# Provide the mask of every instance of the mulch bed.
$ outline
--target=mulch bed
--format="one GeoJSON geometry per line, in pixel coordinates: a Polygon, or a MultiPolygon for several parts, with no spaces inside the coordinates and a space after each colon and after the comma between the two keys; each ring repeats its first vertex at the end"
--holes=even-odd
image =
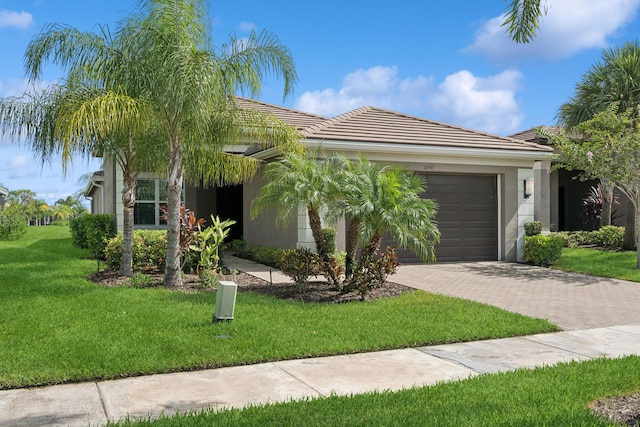
{"type": "MultiPolygon", "coordinates": [[[[254,292],[275,297],[280,299],[309,302],[341,303],[355,301],[360,301],[360,295],[356,293],[343,294],[333,289],[326,282],[318,281],[310,282],[304,293],[293,283],[270,283],[246,273],[240,272],[234,276],[230,275],[219,275],[218,280],[232,280],[238,283],[238,292],[254,292]]],[[[386,282],[384,286],[374,289],[366,295],[365,300],[371,300],[383,298],[388,298],[415,291],[415,289],[390,282],[386,282]]],[[[106,270],[92,274],[88,279],[103,286],[128,286],[131,282],[130,278],[119,276],[116,271],[106,270]]],[[[176,290],[191,292],[213,292],[215,288],[201,286],[200,276],[184,274],[182,286],[166,288],[176,290]]],[[[148,271],[144,273],[153,280],[153,287],[163,287],[163,276],[161,271],[148,271]]]]}
{"type": "Polygon", "coordinates": [[[630,395],[602,399],[592,402],[589,406],[592,411],[604,419],[629,426],[636,426],[640,425],[640,391],[630,395]]]}

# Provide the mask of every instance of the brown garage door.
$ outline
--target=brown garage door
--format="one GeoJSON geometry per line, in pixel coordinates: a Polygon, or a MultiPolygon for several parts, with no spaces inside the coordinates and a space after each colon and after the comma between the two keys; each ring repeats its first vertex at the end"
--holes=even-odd
{"type": "MultiPolygon", "coordinates": [[[[439,209],[436,218],[441,235],[441,241],[436,247],[437,262],[466,261],[481,261],[498,260],[498,221],[497,180],[496,176],[476,175],[430,175],[426,175],[428,185],[425,197],[433,199],[438,203],[439,209]]],[[[402,262],[420,262],[419,258],[409,250],[398,250],[398,254],[402,262]]],[[[388,236],[383,242],[383,248],[388,244],[396,246],[388,236]]]]}

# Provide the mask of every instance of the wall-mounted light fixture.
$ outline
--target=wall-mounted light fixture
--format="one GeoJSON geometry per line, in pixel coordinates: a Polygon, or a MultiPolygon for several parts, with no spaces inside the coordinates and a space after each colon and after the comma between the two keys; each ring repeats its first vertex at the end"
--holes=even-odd
{"type": "Polygon", "coordinates": [[[528,198],[533,194],[534,188],[534,181],[531,179],[524,179],[523,182],[524,198],[528,198]]]}

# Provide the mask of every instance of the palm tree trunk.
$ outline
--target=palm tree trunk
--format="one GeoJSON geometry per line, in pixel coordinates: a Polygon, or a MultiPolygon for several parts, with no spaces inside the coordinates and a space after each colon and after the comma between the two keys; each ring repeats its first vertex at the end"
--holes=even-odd
{"type": "Polygon", "coordinates": [[[133,261],[133,241],[134,219],[134,211],[136,196],[136,189],[137,185],[136,180],[137,176],[128,170],[123,170],[125,187],[122,194],[123,210],[123,240],[122,257],[119,275],[130,277],[133,275],[132,267],[133,261]]]}
{"type": "Polygon", "coordinates": [[[346,248],[345,271],[345,281],[352,277],[353,273],[353,269],[356,259],[356,254],[358,242],[360,222],[362,222],[358,219],[352,219],[349,223],[346,239],[346,248]]]}
{"type": "Polygon", "coordinates": [[[382,240],[382,233],[377,231],[374,234],[371,239],[363,249],[358,263],[358,270],[366,267],[372,260],[378,250],[382,240]]]}
{"type": "Polygon", "coordinates": [[[166,263],[164,281],[165,285],[170,286],[177,286],[182,283],[180,263],[180,215],[181,195],[183,180],[183,161],[179,138],[175,137],[171,139],[171,151],[169,156],[167,176],[167,249],[166,263]]]}
{"type": "Polygon", "coordinates": [[[328,275],[328,278],[332,284],[337,289],[341,286],[331,263],[322,231],[322,224],[320,215],[318,210],[310,206],[307,207],[309,223],[316,246],[317,251],[324,268],[324,273],[328,275]]]}

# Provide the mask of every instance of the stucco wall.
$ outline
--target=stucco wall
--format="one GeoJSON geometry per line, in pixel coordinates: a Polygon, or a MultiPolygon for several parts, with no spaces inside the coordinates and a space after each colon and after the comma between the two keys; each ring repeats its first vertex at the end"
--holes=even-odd
{"type": "Polygon", "coordinates": [[[295,248],[298,236],[298,218],[294,218],[291,222],[285,226],[276,227],[276,209],[271,209],[264,212],[255,219],[250,218],[251,201],[257,196],[260,189],[264,184],[261,171],[250,181],[244,183],[243,190],[243,201],[244,209],[243,218],[244,228],[243,237],[246,243],[250,244],[284,248],[295,248]]]}

